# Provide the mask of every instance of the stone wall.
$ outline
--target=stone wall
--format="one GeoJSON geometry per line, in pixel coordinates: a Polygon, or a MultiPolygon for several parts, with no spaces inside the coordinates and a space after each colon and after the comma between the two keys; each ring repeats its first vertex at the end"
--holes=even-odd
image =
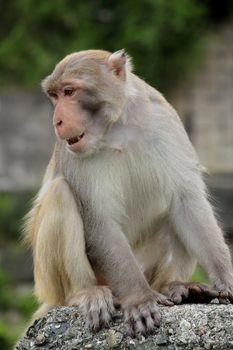
{"type": "Polygon", "coordinates": [[[185,82],[182,87],[173,90],[171,99],[187,127],[190,132],[192,141],[199,155],[202,162],[207,168],[210,173],[233,173],[233,23],[221,28],[205,40],[205,57],[202,65],[193,78],[185,82]]]}
{"type": "Polygon", "coordinates": [[[40,93],[35,94],[18,92],[0,95],[0,191],[11,190],[9,191],[31,189],[40,183],[46,166],[53,149],[54,137],[51,120],[52,112],[50,105],[40,93]]]}

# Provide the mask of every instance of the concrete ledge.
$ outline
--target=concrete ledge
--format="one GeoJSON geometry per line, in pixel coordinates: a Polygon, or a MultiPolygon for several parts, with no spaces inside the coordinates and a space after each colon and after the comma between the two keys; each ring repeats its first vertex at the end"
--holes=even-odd
{"type": "Polygon", "coordinates": [[[31,350],[60,349],[64,350],[87,349],[161,349],[197,349],[233,349],[233,305],[223,305],[215,304],[203,305],[200,304],[196,305],[185,305],[170,307],[160,307],[162,316],[162,322],[160,328],[155,330],[154,334],[147,337],[140,336],[139,339],[132,339],[126,335],[121,312],[117,312],[109,329],[104,329],[94,334],[87,329],[84,318],[79,313],[77,308],[73,307],[65,307],[54,309],[45,317],[36,321],[27,331],[26,336],[20,340],[16,348],[20,350],[33,349],[31,350]]]}

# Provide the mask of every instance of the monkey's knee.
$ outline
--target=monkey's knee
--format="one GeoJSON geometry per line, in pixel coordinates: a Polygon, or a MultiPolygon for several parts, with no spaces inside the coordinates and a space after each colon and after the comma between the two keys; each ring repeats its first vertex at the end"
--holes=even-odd
{"type": "Polygon", "coordinates": [[[87,317],[87,323],[90,328],[94,330],[98,330],[102,326],[108,326],[109,323],[112,317],[112,315],[115,309],[114,304],[113,296],[111,291],[108,287],[102,286],[94,286],[87,289],[81,291],[69,296],[66,301],[66,305],[77,305],[82,313],[87,317]]]}

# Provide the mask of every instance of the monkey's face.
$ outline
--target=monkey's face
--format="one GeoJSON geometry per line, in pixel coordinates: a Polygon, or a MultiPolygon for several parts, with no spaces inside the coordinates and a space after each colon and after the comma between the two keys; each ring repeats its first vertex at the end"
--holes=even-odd
{"type": "Polygon", "coordinates": [[[121,116],[126,99],[125,92],[125,74],[123,74],[125,63],[125,55],[121,52],[120,56],[117,61],[112,62],[111,56],[115,55],[101,51],[86,51],[77,53],[68,56],[57,65],[52,73],[43,81],[42,85],[43,89],[54,105],[53,124],[57,138],[66,142],[67,149],[72,152],[82,155],[88,155],[99,150],[104,147],[106,135],[112,123],[115,123],[121,116]]]}

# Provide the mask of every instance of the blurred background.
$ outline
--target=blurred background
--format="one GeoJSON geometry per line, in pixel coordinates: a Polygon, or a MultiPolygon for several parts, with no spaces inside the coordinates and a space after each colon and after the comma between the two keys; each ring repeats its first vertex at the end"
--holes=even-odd
{"type": "MultiPolygon", "coordinates": [[[[206,177],[218,216],[230,245],[233,238],[233,2],[225,0],[218,1],[192,0],[88,0],[84,1],[58,0],[54,1],[12,0],[0,0],[1,19],[0,36],[0,74],[1,78],[0,93],[0,350],[9,350],[36,306],[32,293],[33,278],[32,274],[33,268],[31,255],[21,243],[21,233],[22,219],[29,208],[33,197],[38,189],[55,142],[51,122],[51,107],[40,91],[40,82],[51,70],[56,62],[71,52],[91,48],[97,48],[113,51],[123,48],[132,56],[137,74],[161,91],[178,111],[203,164],[207,168],[209,173],[206,177]]],[[[198,269],[194,278],[201,280],[205,279],[203,272],[198,269]]]]}

